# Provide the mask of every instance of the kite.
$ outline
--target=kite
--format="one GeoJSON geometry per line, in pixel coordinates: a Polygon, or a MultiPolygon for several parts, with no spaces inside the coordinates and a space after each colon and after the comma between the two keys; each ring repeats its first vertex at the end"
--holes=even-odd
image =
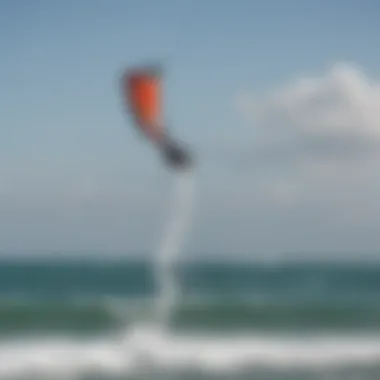
{"type": "Polygon", "coordinates": [[[168,166],[174,169],[185,170],[192,167],[192,158],[189,152],[169,135],[168,131],[162,119],[162,77],[161,70],[156,67],[140,67],[126,70],[122,77],[122,91],[124,104],[130,112],[136,128],[152,143],[158,148],[168,166]]]}

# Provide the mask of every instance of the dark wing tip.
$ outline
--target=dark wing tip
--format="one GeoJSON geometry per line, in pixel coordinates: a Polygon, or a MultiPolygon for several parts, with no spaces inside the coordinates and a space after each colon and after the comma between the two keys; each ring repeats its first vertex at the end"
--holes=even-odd
{"type": "Polygon", "coordinates": [[[192,167],[194,163],[193,162],[193,158],[189,151],[183,147],[173,143],[171,140],[170,142],[165,144],[163,148],[163,152],[165,160],[170,167],[178,169],[187,169],[192,167]]]}
{"type": "Polygon", "coordinates": [[[150,64],[148,65],[137,65],[129,67],[125,69],[122,76],[124,81],[125,80],[134,76],[140,76],[138,75],[149,76],[155,76],[153,77],[162,76],[163,74],[163,65],[159,64],[150,64]]]}

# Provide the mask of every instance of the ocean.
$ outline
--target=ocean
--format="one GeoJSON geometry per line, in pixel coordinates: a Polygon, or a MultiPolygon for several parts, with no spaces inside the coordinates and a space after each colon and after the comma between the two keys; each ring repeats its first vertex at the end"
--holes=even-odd
{"type": "Polygon", "coordinates": [[[213,261],[183,262],[175,267],[179,291],[167,327],[157,318],[154,308],[157,293],[153,263],[147,260],[108,259],[35,259],[1,259],[0,265],[0,379],[241,379],[272,380],[281,379],[304,380],[353,380],[380,379],[380,262],[306,262],[296,261],[269,263],[213,261]]]}

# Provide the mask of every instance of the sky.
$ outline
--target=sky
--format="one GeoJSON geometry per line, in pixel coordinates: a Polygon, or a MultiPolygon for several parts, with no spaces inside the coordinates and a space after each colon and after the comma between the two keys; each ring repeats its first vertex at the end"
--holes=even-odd
{"type": "Polygon", "coordinates": [[[92,1],[4,0],[0,3],[0,252],[100,252],[105,256],[116,252],[131,255],[154,252],[173,197],[174,175],[165,169],[157,152],[135,132],[132,122],[124,112],[120,91],[120,76],[125,67],[157,62],[164,67],[164,117],[171,131],[189,146],[196,156],[196,199],[193,225],[186,238],[183,255],[219,255],[231,257],[276,258],[294,254],[310,257],[337,254],[341,257],[371,253],[380,254],[379,146],[380,140],[380,53],[378,46],[380,4],[374,1],[332,0],[245,1],[135,0],[92,1]]]}

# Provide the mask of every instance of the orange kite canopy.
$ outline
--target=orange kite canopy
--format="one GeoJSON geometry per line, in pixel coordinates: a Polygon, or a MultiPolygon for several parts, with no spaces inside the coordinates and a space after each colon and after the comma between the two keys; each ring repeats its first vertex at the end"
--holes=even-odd
{"type": "Polygon", "coordinates": [[[164,126],[162,119],[162,96],[161,92],[162,88],[162,70],[158,67],[142,67],[127,70],[124,74],[122,80],[122,85],[123,99],[126,106],[130,111],[137,127],[160,151],[166,163],[169,167],[181,170],[192,168],[192,158],[189,152],[169,135],[164,126]]]}
{"type": "Polygon", "coordinates": [[[125,72],[123,82],[125,100],[139,128],[152,140],[157,141],[163,133],[162,127],[163,128],[161,119],[162,115],[161,106],[161,69],[148,67],[148,68],[131,69],[125,72]]]}

